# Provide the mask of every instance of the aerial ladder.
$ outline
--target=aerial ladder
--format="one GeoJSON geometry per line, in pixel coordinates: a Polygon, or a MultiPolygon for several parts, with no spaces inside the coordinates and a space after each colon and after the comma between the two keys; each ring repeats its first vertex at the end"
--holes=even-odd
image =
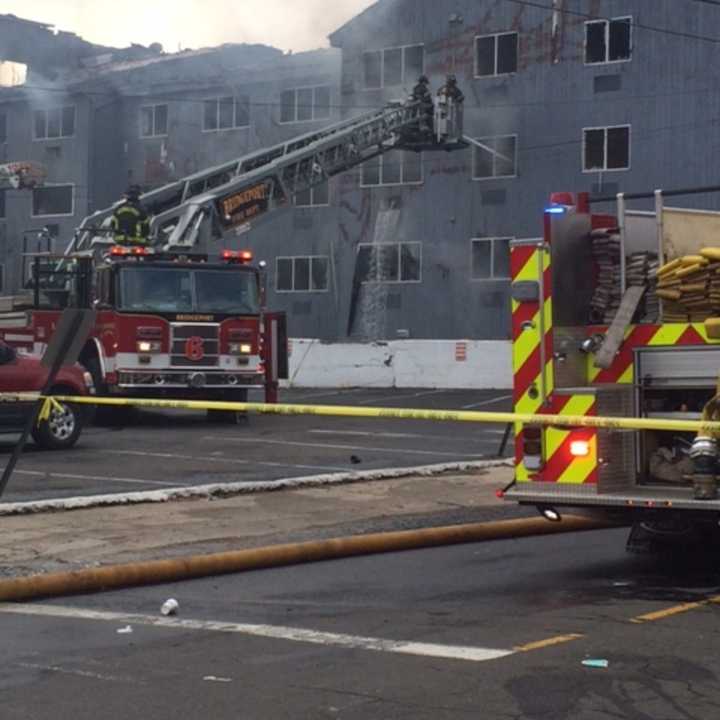
{"type": "MultiPolygon", "coordinates": [[[[203,242],[221,238],[225,232],[233,230],[239,234],[253,227],[261,216],[276,208],[289,204],[295,195],[325,182],[330,178],[392,150],[423,151],[454,151],[477,143],[463,135],[462,101],[441,92],[433,101],[430,97],[393,102],[381,109],[338,122],[324,129],[306,134],[203,171],[143,194],[140,200],[150,216],[150,241],[152,246],[165,252],[185,252],[203,242]]],[[[110,222],[117,204],[88,216],[79,227],[65,253],[87,252],[98,245],[112,244],[110,222]]]]}

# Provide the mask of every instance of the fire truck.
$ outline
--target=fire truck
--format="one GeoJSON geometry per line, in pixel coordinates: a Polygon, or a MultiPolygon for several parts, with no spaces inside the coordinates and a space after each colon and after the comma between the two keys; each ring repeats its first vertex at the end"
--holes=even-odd
{"type": "MultiPolygon", "coordinates": [[[[543,237],[511,243],[512,350],[514,410],[519,413],[687,420],[698,420],[716,393],[720,363],[720,274],[720,266],[712,254],[720,255],[720,213],[674,206],[673,198],[720,190],[716,188],[699,188],[591,198],[588,194],[555,193],[545,211],[543,237]]],[[[675,430],[618,430],[517,424],[515,431],[515,480],[504,492],[504,498],[537,507],[549,520],[559,520],[566,508],[633,525],[628,548],[635,549],[659,538],[683,535],[719,525],[720,508],[715,479],[717,456],[717,439],[675,430]]]]}
{"type": "Polygon", "coordinates": [[[143,194],[140,201],[150,216],[150,247],[114,246],[110,221],[119,202],[84,219],[61,260],[47,256],[30,259],[32,297],[16,298],[0,317],[0,333],[7,342],[40,353],[51,336],[62,309],[76,297],[69,268],[81,258],[91,256],[95,267],[92,282],[97,321],[79,360],[92,373],[98,394],[182,397],[244,401],[250,388],[264,388],[266,402],[277,402],[278,380],[287,377],[287,360],[285,315],[265,310],[261,268],[253,266],[250,252],[217,249],[227,234],[242,235],[292,201],[295,195],[391,150],[448,152],[469,146],[462,132],[462,101],[456,94],[441,91],[434,100],[429,94],[413,97],[258,151],[143,194]]]}

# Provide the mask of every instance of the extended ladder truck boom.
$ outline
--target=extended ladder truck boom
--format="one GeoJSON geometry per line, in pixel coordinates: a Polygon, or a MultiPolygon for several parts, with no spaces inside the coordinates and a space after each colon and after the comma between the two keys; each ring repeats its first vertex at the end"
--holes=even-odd
{"type": "MultiPolygon", "coordinates": [[[[434,150],[449,151],[466,148],[472,141],[462,135],[462,103],[441,94],[434,103],[432,123],[428,122],[428,103],[415,99],[392,103],[382,109],[339,122],[326,128],[250,154],[151,191],[140,198],[151,218],[150,234],[152,245],[167,251],[186,251],[204,241],[222,236],[223,232],[233,229],[246,230],[262,215],[287,204],[294,195],[324,182],[330,178],[391,150],[430,151],[434,150]]],[[[108,229],[116,205],[95,213],[84,220],[67,250],[68,254],[85,250],[96,244],[110,244],[108,229]]]]}

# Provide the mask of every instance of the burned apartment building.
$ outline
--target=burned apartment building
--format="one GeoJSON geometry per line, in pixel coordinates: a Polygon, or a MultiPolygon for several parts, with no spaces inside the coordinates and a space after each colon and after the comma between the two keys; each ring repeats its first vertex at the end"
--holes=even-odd
{"type": "MultiPolygon", "coordinates": [[[[167,55],[159,47],[100,48],[33,23],[23,30],[36,35],[5,59],[29,63],[26,85],[0,90],[0,151],[5,159],[40,159],[49,169],[49,185],[28,195],[10,191],[0,207],[0,262],[7,264],[5,291],[16,288],[23,234],[47,225],[62,245],[85,215],[114,201],[130,181],[150,187],[408,96],[420,72],[429,76],[434,91],[454,72],[465,95],[465,133],[482,144],[455,153],[391,153],[331,180],[328,186],[306,194],[245,235],[225,238],[229,247],[249,247],[269,264],[269,305],[288,312],[291,336],[325,339],[501,339],[509,337],[509,241],[541,236],[543,211],[553,191],[627,192],[715,184],[717,95],[710,76],[716,45],[708,39],[720,32],[720,9],[704,4],[679,14],[674,0],[549,0],[541,5],[512,0],[380,0],[330,35],[331,50],[289,55],[269,47],[234,45],[167,55]],[[23,59],[24,47],[45,48],[39,57],[23,59]]],[[[718,198],[708,195],[683,198],[683,204],[713,208],[718,198]]]]}
{"type": "MultiPolygon", "coordinates": [[[[34,190],[8,190],[0,194],[0,258],[4,279],[3,293],[14,293],[23,285],[23,252],[41,250],[62,251],[84,217],[117,201],[130,183],[150,189],[336,121],[339,117],[340,51],[330,49],[292,54],[264,45],[231,45],[167,54],[160,47],[102,48],[85,42],[73,35],[55,34],[46,26],[0,15],[0,37],[6,29],[18,36],[25,33],[27,42],[3,45],[2,59],[27,65],[25,83],[0,89],[0,158],[7,161],[32,160],[42,163],[49,173],[45,185],[34,190]]],[[[250,240],[259,258],[275,268],[275,257],[294,254],[289,248],[291,243],[319,256],[338,226],[333,186],[324,185],[295,198],[293,207],[279,213],[251,238],[227,237],[224,245],[236,248],[250,240]]],[[[328,284],[328,268],[316,264],[314,275],[318,283],[328,284]]]]}

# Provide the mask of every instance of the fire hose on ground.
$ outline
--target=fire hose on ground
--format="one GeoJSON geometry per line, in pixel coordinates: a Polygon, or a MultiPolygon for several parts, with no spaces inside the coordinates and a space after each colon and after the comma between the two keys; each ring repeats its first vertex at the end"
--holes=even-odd
{"type": "Polygon", "coordinates": [[[42,574],[0,580],[0,603],[105,591],[144,585],[161,584],[205,577],[367,555],[413,550],[451,545],[605,529],[614,525],[584,518],[570,516],[557,523],[551,523],[542,518],[532,518],[362,535],[193,556],[84,569],[66,572],[42,574]]]}

